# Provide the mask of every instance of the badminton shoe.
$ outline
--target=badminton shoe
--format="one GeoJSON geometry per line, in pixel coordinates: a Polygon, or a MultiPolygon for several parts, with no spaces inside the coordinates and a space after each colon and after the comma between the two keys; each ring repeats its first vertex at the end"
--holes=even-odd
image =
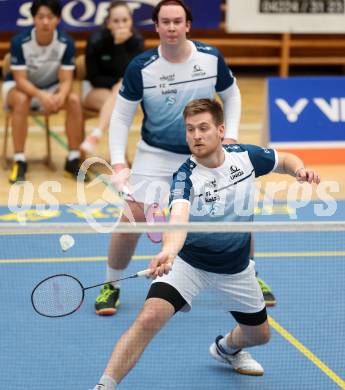
{"type": "Polygon", "coordinates": [[[265,302],[267,307],[271,307],[276,305],[276,300],[271,288],[270,287],[265,281],[258,277],[257,273],[256,276],[256,277],[262,292],[264,297],[265,302]]]}
{"type": "Polygon", "coordinates": [[[27,163],[23,161],[14,161],[12,165],[10,174],[9,179],[9,180],[11,184],[24,182],[25,180],[25,176],[27,169],[27,163]]]}
{"type": "Polygon", "coordinates": [[[215,342],[210,346],[209,351],[212,357],[218,361],[222,363],[228,364],[232,367],[234,371],[244,375],[258,376],[262,376],[264,373],[263,367],[259,363],[255,361],[249,353],[244,351],[240,350],[234,354],[229,354],[219,345],[219,341],[224,337],[219,335],[215,340],[215,342]]]}
{"type": "Polygon", "coordinates": [[[96,314],[104,316],[110,316],[115,314],[120,303],[119,298],[120,292],[120,288],[115,288],[112,284],[106,283],[102,288],[99,295],[97,296],[95,304],[95,308],[96,314]]]}
{"type": "MultiPolygon", "coordinates": [[[[79,171],[80,170],[81,162],[79,158],[77,158],[70,160],[66,159],[64,170],[64,175],[67,177],[69,177],[77,180],[79,171]]],[[[90,180],[89,176],[86,173],[84,179],[85,182],[89,182],[90,180]]]]}

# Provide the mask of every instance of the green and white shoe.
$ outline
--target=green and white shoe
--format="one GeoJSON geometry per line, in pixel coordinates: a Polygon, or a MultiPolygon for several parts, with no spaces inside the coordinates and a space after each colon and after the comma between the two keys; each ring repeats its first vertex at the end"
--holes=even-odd
{"type": "Polygon", "coordinates": [[[256,275],[256,277],[262,291],[266,305],[267,307],[271,307],[276,305],[276,299],[269,285],[262,279],[257,276],[259,275],[256,275]]]}
{"type": "Polygon", "coordinates": [[[100,292],[96,299],[95,306],[96,314],[104,316],[110,316],[115,314],[120,303],[119,298],[120,292],[120,288],[115,288],[112,284],[106,283],[102,288],[100,292]]]}

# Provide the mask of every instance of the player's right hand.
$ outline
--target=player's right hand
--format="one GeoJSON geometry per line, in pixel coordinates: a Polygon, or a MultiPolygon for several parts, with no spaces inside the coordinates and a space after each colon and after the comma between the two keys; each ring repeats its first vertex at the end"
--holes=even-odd
{"type": "Polygon", "coordinates": [[[163,276],[163,274],[167,274],[171,271],[173,262],[175,257],[174,255],[173,255],[169,252],[163,250],[157,254],[152,260],[149,267],[151,270],[151,272],[149,276],[150,277],[154,279],[158,276],[163,276]]]}
{"type": "Polygon", "coordinates": [[[128,182],[130,174],[131,173],[129,168],[124,164],[115,164],[113,167],[113,172],[110,178],[111,181],[117,190],[117,191],[127,193],[128,191],[128,182]]]}
{"type": "Polygon", "coordinates": [[[57,112],[59,108],[58,107],[52,94],[48,92],[41,90],[38,97],[42,105],[45,112],[49,113],[53,113],[57,112]]]}

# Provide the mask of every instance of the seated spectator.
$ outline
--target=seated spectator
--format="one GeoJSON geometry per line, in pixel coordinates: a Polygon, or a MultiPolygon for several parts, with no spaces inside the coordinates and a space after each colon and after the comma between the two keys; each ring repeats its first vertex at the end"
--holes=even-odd
{"type": "Polygon", "coordinates": [[[5,104],[13,110],[12,125],[14,149],[14,160],[9,179],[11,183],[24,181],[27,169],[27,165],[24,150],[28,127],[28,117],[30,109],[41,109],[48,113],[56,113],[62,109],[66,109],[66,132],[68,140],[69,151],[65,165],[65,173],[69,176],[76,178],[80,164],[80,153],[79,149],[82,139],[83,129],[82,110],[79,96],[72,91],[74,64],[74,43],[71,37],[57,30],[61,13],[61,6],[58,0],[34,0],[31,7],[34,26],[30,30],[15,36],[11,42],[11,71],[3,84],[3,96],[5,104]]]}
{"type": "Polygon", "coordinates": [[[100,111],[99,121],[96,127],[86,138],[82,144],[81,148],[87,152],[92,153],[94,149],[101,137],[103,132],[107,130],[109,126],[110,119],[114,105],[126,67],[135,56],[143,51],[144,47],[143,39],[141,35],[133,30],[133,21],[131,11],[126,2],[122,1],[114,1],[110,3],[104,27],[99,31],[92,33],[88,39],[86,53],[86,64],[87,78],[88,82],[83,82],[83,104],[85,108],[100,111]]]}

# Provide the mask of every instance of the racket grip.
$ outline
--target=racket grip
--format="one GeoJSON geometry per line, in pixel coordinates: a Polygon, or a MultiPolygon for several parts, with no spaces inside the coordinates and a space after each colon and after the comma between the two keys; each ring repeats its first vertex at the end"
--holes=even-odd
{"type": "Polygon", "coordinates": [[[148,276],[150,274],[151,270],[152,269],[146,269],[141,271],[140,271],[135,274],[139,277],[146,276],[148,276]]]}
{"type": "Polygon", "coordinates": [[[124,186],[122,190],[122,191],[125,195],[129,196],[131,195],[131,191],[129,190],[128,186],[124,186]]]}

